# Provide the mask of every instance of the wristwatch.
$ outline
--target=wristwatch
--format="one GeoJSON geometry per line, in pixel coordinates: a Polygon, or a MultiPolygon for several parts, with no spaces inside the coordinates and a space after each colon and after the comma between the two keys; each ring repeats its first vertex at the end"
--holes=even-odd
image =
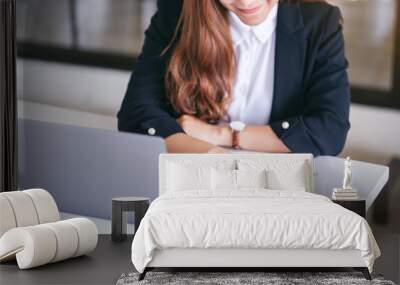
{"type": "Polygon", "coordinates": [[[246,127],[246,125],[244,122],[238,121],[232,121],[231,123],[230,121],[229,127],[231,128],[232,132],[232,147],[236,149],[240,149],[238,137],[239,133],[243,131],[246,127]]]}

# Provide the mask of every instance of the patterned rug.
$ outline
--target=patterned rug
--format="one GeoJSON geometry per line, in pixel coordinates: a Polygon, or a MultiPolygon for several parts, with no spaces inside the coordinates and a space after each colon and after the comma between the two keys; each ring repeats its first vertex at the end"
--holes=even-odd
{"type": "Polygon", "coordinates": [[[380,275],[372,275],[373,281],[366,280],[361,273],[357,272],[268,272],[148,272],[144,280],[138,281],[138,273],[132,273],[122,274],[116,284],[119,285],[153,284],[162,285],[166,284],[175,285],[197,284],[230,285],[245,285],[249,284],[284,285],[310,284],[345,285],[371,284],[382,285],[396,285],[393,282],[386,280],[380,275]]]}

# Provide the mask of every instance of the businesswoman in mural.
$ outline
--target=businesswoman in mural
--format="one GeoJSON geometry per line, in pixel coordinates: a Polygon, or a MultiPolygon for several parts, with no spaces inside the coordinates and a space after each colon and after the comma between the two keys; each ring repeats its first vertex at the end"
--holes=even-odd
{"type": "Polygon", "coordinates": [[[130,80],[118,117],[118,126],[120,131],[140,133],[164,137],[168,152],[218,152],[225,148],[232,148],[265,152],[312,153],[316,155],[337,155],[343,148],[350,125],[349,120],[350,95],[340,10],[322,1],[270,0],[158,0],[158,10],[145,34],[145,42],[130,80]]]}

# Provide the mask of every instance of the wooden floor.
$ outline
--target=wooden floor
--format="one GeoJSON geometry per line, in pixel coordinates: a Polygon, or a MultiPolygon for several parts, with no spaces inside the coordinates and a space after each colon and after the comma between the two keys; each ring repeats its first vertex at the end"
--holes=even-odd
{"type": "Polygon", "coordinates": [[[113,243],[109,235],[100,235],[98,245],[95,251],[87,256],[83,256],[68,260],[59,262],[28,270],[19,270],[15,262],[11,262],[0,264],[0,285],[15,285],[30,284],[28,285],[59,284],[115,284],[122,273],[135,271],[131,262],[130,255],[131,239],[120,243],[113,243]]]}

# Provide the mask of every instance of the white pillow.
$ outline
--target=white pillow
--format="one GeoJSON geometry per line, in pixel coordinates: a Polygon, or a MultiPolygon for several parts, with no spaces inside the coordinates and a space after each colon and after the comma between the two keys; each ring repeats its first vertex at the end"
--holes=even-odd
{"type": "Polygon", "coordinates": [[[236,170],[226,169],[220,169],[212,168],[211,174],[212,188],[214,190],[221,190],[219,189],[228,190],[236,190],[236,170]]]}
{"type": "Polygon", "coordinates": [[[278,159],[274,160],[260,159],[246,159],[238,159],[238,168],[241,170],[245,170],[249,171],[266,169],[267,177],[267,188],[273,190],[307,191],[310,186],[311,182],[309,178],[310,169],[307,161],[299,161],[288,159],[278,159]]]}
{"type": "Polygon", "coordinates": [[[260,170],[235,170],[236,174],[237,188],[268,188],[267,177],[267,171],[264,169],[260,170]]]}
{"type": "Polygon", "coordinates": [[[213,190],[238,190],[242,188],[267,188],[267,177],[265,169],[261,170],[239,170],[217,169],[213,168],[211,173],[212,187],[213,190]]]}
{"type": "Polygon", "coordinates": [[[186,165],[169,162],[167,166],[167,191],[174,191],[197,190],[207,190],[211,189],[211,167],[206,166],[186,165]]]}
{"type": "Polygon", "coordinates": [[[276,169],[268,170],[267,172],[268,188],[274,190],[284,190],[297,191],[301,191],[305,192],[308,178],[307,177],[307,172],[305,168],[308,166],[304,163],[299,163],[290,168],[282,169],[276,169]]]}

